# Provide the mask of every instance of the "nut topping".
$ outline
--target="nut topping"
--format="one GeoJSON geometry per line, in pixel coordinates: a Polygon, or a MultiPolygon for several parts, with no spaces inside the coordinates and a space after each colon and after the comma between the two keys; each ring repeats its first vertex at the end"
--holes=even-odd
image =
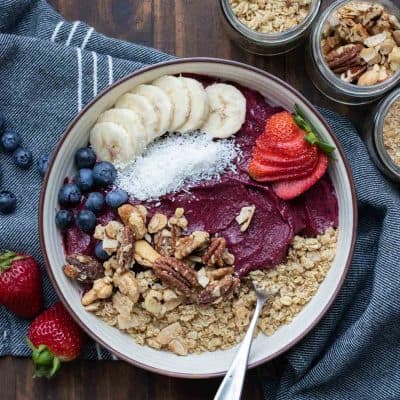
{"type": "Polygon", "coordinates": [[[155,213],[152,217],[148,225],[148,232],[151,234],[157,233],[163,229],[167,226],[168,221],[167,217],[163,214],[159,213],[155,213]]]}
{"type": "Polygon", "coordinates": [[[118,213],[121,219],[124,224],[130,227],[137,240],[143,239],[147,232],[146,223],[146,217],[147,213],[146,209],[142,206],[135,206],[128,204],[126,204],[118,208],[118,213]]]}
{"type": "Polygon", "coordinates": [[[153,269],[156,276],[167,285],[177,289],[188,297],[190,297],[192,293],[192,289],[198,286],[197,275],[194,270],[181,261],[171,257],[160,257],[154,262],[153,269]]]}
{"type": "Polygon", "coordinates": [[[252,220],[255,210],[255,205],[251,205],[251,206],[242,207],[239,214],[237,215],[235,219],[240,226],[240,230],[241,232],[245,232],[248,228],[252,220]]]}
{"type": "Polygon", "coordinates": [[[195,231],[189,236],[178,239],[176,245],[175,254],[174,254],[177,259],[181,259],[185,258],[195,251],[199,249],[208,244],[210,236],[208,232],[200,231],[195,231]]]}
{"type": "Polygon", "coordinates": [[[221,267],[224,265],[223,254],[226,248],[226,240],[221,237],[213,238],[209,247],[203,256],[202,260],[205,265],[209,266],[213,266],[215,265],[221,267]]]}
{"type": "Polygon", "coordinates": [[[210,304],[226,296],[230,293],[234,291],[235,288],[239,285],[240,281],[239,279],[231,275],[226,275],[220,280],[211,282],[198,296],[197,300],[198,304],[207,305],[205,304],[210,304]]]}
{"type": "Polygon", "coordinates": [[[135,242],[134,247],[134,257],[135,259],[140,265],[148,267],[153,267],[154,262],[160,257],[160,254],[156,252],[153,248],[147,241],[143,240],[140,240],[135,242]]]}
{"type": "Polygon", "coordinates": [[[65,265],[63,270],[65,275],[72,279],[82,283],[91,283],[96,280],[104,276],[104,270],[101,264],[97,260],[92,257],[76,253],[66,257],[67,264],[65,265]]]}
{"type": "Polygon", "coordinates": [[[94,281],[92,289],[85,293],[81,301],[82,305],[86,306],[94,302],[99,299],[105,299],[111,297],[113,290],[112,282],[111,278],[107,277],[103,277],[94,281]]]}

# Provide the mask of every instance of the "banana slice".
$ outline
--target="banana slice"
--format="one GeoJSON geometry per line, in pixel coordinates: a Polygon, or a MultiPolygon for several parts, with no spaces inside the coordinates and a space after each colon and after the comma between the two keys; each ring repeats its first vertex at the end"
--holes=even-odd
{"type": "Polygon", "coordinates": [[[190,103],[188,89],[184,84],[181,79],[171,75],[166,75],[155,80],[152,84],[158,87],[168,94],[171,100],[173,107],[173,115],[169,131],[174,132],[178,130],[187,120],[189,116],[190,110],[190,103]]]}
{"type": "Polygon", "coordinates": [[[198,129],[203,125],[206,120],[208,116],[208,101],[206,92],[202,84],[198,81],[192,78],[181,77],[179,78],[188,89],[190,102],[190,113],[188,118],[184,124],[177,130],[183,133],[190,132],[194,131],[198,129]]]}
{"type": "Polygon", "coordinates": [[[226,138],[235,134],[241,127],[245,120],[246,110],[246,100],[242,93],[238,89],[231,85],[221,83],[217,83],[207,87],[206,90],[210,109],[210,113],[208,119],[200,129],[213,138],[226,138]]]}
{"type": "Polygon", "coordinates": [[[158,121],[156,131],[156,133],[152,139],[154,139],[162,135],[167,132],[171,124],[173,111],[173,106],[171,101],[169,97],[163,90],[156,86],[152,85],[145,84],[141,84],[134,89],[133,93],[146,97],[150,101],[154,108],[158,117],[158,121]]]}
{"type": "Polygon", "coordinates": [[[115,108],[121,109],[128,109],[136,112],[140,119],[148,135],[149,140],[155,136],[158,122],[158,117],[154,108],[152,104],[146,97],[139,95],[131,93],[126,93],[119,98],[115,104],[115,108]]]}
{"type": "Polygon", "coordinates": [[[102,113],[98,118],[98,122],[112,122],[122,127],[130,136],[137,155],[141,154],[148,143],[149,142],[149,138],[145,129],[137,113],[133,111],[128,109],[124,109],[114,108],[115,109],[110,109],[102,113]]]}
{"type": "Polygon", "coordinates": [[[136,156],[136,149],[132,142],[132,140],[130,136],[123,127],[112,122],[101,122],[95,124],[90,133],[90,142],[98,157],[103,160],[118,164],[125,164],[131,160],[132,158],[136,156]]]}

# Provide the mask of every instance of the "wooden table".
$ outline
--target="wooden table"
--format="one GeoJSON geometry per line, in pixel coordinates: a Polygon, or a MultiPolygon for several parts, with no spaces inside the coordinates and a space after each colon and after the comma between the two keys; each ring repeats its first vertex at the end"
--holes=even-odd
{"type": "MultiPolygon", "coordinates": [[[[216,0],[48,0],[67,20],[83,20],[104,34],[135,42],[139,42],[179,56],[207,56],[231,59],[244,62],[253,65],[277,75],[299,90],[316,105],[330,108],[348,116],[358,125],[359,117],[366,108],[356,109],[338,105],[325,98],[313,87],[304,69],[304,48],[302,47],[286,55],[272,58],[250,55],[230,43],[219,22],[216,0]]],[[[0,396],[1,400],[50,399],[60,400],[69,399],[121,400],[125,399],[136,400],[183,400],[212,399],[219,383],[218,379],[199,381],[192,381],[159,376],[134,367],[122,362],[102,362],[78,361],[64,365],[60,374],[51,381],[32,379],[32,366],[30,360],[7,357],[0,360],[0,396]]],[[[257,400],[262,398],[256,370],[251,370],[248,374],[244,390],[243,399],[257,400]]],[[[333,0],[322,0],[324,8],[333,0]]]]}

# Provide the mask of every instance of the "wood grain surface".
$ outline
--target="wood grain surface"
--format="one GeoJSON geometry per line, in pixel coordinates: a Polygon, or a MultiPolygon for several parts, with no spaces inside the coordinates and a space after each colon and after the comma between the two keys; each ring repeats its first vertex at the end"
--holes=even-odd
{"type": "MultiPolygon", "coordinates": [[[[231,59],[251,64],[278,76],[299,90],[316,105],[330,108],[348,116],[359,126],[360,116],[371,108],[340,106],[323,97],[312,85],[305,71],[304,46],[286,55],[271,58],[252,55],[239,49],[229,41],[220,24],[217,10],[218,4],[217,0],[48,0],[67,20],[81,20],[91,25],[104,34],[155,47],[161,50],[181,56],[208,56],[231,59]]],[[[63,365],[60,375],[50,381],[32,379],[32,366],[30,360],[7,357],[0,360],[0,400],[48,399],[61,400],[93,399],[98,400],[188,400],[212,399],[219,383],[219,379],[196,381],[169,378],[150,373],[121,362],[103,362],[77,361],[63,365]]],[[[258,400],[262,398],[257,369],[248,372],[242,399],[258,400]]],[[[322,0],[323,7],[327,6],[332,0],[322,0]]]]}

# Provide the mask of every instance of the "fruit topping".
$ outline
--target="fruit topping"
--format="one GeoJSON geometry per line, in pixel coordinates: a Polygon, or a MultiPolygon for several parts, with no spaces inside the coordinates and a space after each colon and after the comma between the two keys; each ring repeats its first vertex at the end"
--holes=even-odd
{"type": "Polygon", "coordinates": [[[289,200],[302,194],[320,179],[324,174],[328,165],[328,158],[324,152],[331,153],[334,147],[320,140],[311,124],[305,118],[296,104],[296,113],[292,115],[286,111],[275,114],[268,119],[265,126],[265,131],[259,136],[253,149],[252,156],[248,169],[249,175],[256,181],[274,183],[273,188],[278,196],[285,200],[289,200]]]}
{"type": "Polygon", "coordinates": [[[94,250],[96,258],[101,261],[105,261],[109,259],[110,257],[110,255],[104,250],[102,241],[101,241],[97,243],[94,250]]]}
{"type": "Polygon", "coordinates": [[[13,156],[14,163],[20,168],[23,169],[28,169],[32,164],[33,159],[31,150],[27,149],[28,148],[19,147],[14,151],[13,156]]]}
{"type": "Polygon", "coordinates": [[[321,153],[317,164],[315,168],[310,175],[303,178],[294,179],[288,180],[284,180],[277,182],[273,184],[273,188],[275,192],[281,199],[285,200],[289,200],[294,198],[305,192],[313,186],[325,173],[328,166],[328,158],[325,154],[321,153]]]}
{"type": "Polygon", "coordinates": [[[78,171],[78,172],[75,178],[75,182],[76,184],[82,192],[87,192],[91,190],[94,184],[93,172],[92,169],[87,168],[83,168],[78,171]]]}
{"type": "Polygon", "coordinates": [[[59,210],[56,214],[55,218],[55,222],[57,227],[62,230],[70,228],[73,224],[74,218],[73,212],[72,211],[63,209],[64,210],[59,210]]]}
{"type": "Polygon", "coordinates": [[[79,148],[76,152],[74,158],[75,164],[78,169],[85,168],[93,168],[96,162],[96,155],[95,153],[91,148],[87,147],[82,147],[84,148],[79,148]]]}
{"type": "Polygon", "coordinates": [[[0,213],[5,214],[10,214],[14,212],[16,207],[16,203],[17,201],[16,197],[12,192],[8,191],[1,191],[0,194],[0,213]]]}
{"type": "Polygon", "coordinates": [[[93,168],[93,176],[95,185],[99,187],[106,187],[112,184],[115,180],[117,176],[117,171],[113,165],[109,162],[105,161],[102,161],[95,164],[93,168]]]}
{"type": "Polygon", "coordinates": [[[205,123],[201,129],[210,136],[216,138],[227,138],[238,132],[245,120],[246,114],[246,100],[242,93],[236,88],[234,86],[222,83],[217,83],[207,87],[206,89],[209,105],[209,111],[210,113],[205,123]]]}
{"type": "Polygon", "coordinates": [[[95,213],[96,213],[100,212],[103,208],[105,200],[103,194],[99,192],[92,192],[87,197],[85,205],[87,209],[95,213]]]}
{"type": "Polygon", "coordinates": [[[32,350],[32,357],[35,367],[34,377],[43,377],[50,378],[54,376],[60,368],[62,362],[70,361],[78,357],[82,349],[84,340],[84,335],[79,327],[65,309],[63,305],[59,302],[54,305],[39,315],[30,325],[27,339],[29,346],[32,350]]]}
{"type": "Polygon", "coordinates": [[[10,251],[0,252],[0,303],[19,316],[25,318],[33,318],[39,313],[43,306],[42,290],[42,286],[39,267],[35,260],[29,255],[17,254],[10,251]]]}
{"type": "Polygon", "coordinates": [[[76,224],[80,230],[86,233],[90,233],[91,232],[95,229],[96,223],[96,217],[94,213],[92,211],[88,210],[82,210],[77,213],[76,220],[76,224]]]}
{"type": "Polygon", "coordinates": [[[128,193],[125,191],[121,189],[115,189],[115,190],[108,192],[106,196],[106,204],[109,206],[113,208],[117,208],[122,205],[128,201],[128,193]]]}
{"type": "Polygon", "coordinates": [[[74,183],[67,183],[62,186],[59,191],[58,196],[58,200],[60,205],[62,206],[69,207],[73,207],[79,204],[81,199],[81,192],[78,186],[74,183]]]}
{"type": "Polygon", "coordinates": [[[21,143],[22,141],[21,137],[17,132],[11,131],[5,131],[1,136],[0,140],[2,149],[6,152],[12,152],[16,150],[21,143]]]}
{"type": "Polygon", "coordinates": [[[48,167],[50,156],[46,154],[40,156],[37,162],[37,166],[39,173],[41,177],[44,177],[48,167]]]}

